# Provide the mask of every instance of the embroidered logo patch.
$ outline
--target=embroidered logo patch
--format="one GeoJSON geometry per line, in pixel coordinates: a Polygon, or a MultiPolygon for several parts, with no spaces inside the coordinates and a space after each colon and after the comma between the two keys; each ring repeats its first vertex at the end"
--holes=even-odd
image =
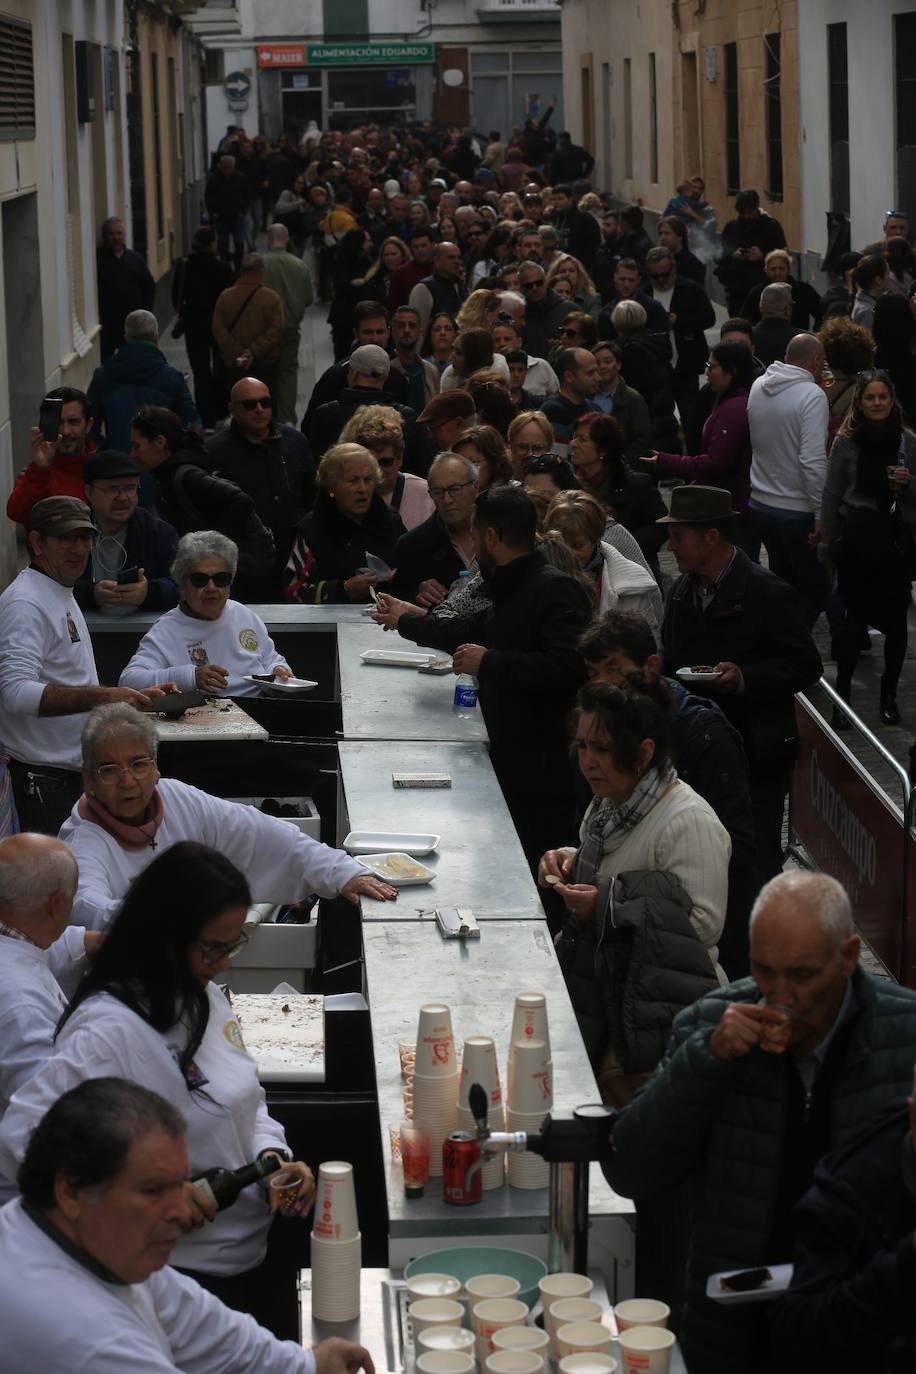
{"type": "Polygon", "coordinates": [[[188,643],[187,647],[190,660],[197,667],[203,666],[209,663],[208,655],[201,641],[194,641],[188,643]]]}
{"type": "Polygon", "coordinates": [[[246,1052],[241,1030],[238,1021],[234,1019],[230,1019],[224,1025],[224,1036],[229,1043],[243,1052],[246,1052]]]}
{"type": "Polygon", "coordinates": [[[252,652],[257,652],[259,647],[257,636],[251,628],[245,628],[239,631],[239,641],[242,648],[247,651],[252,652]]]}

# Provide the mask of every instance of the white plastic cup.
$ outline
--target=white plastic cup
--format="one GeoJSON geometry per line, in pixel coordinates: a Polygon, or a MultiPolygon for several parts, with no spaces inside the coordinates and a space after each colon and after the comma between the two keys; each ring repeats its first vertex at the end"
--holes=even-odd
{"type": "Polygon", "coordinates": [[[552,1067],[548,1049],[543,1040],[522,1041],[513,1042],[509,1063],[507,1103],[509,1111],[529,1114],[549,1112],[553,1104],[552,1067]]]}
{"type": "MultiPolygon", "coordinates": [[[[532,1154],[510,1153],[507,1160],[507,1179],[510,1187],[529,1190],[542,1190],[547,1188],[549,1183],[550,1166],[547,1162],[532,1154]]],[[[508,1130],[535,1130],[535,1126],[517,1125],[510,1121],[508,1125],[508,1130]]]]}
{"type": "Polygon", "coordinates": [[[442,1326],[461,1327],[464,1317],[464,1306],[453,1299],[439,1298],[426,1298],[411,1302],[408,1309],[415,1343],[421,1333],[430,1327],[442,1326]]]}
{"type": "Polygon", "coordinates": [[[620,1334],[618,1343],[621,1360],[621,1374],[668,1374],[675,1335],[662,1327],[631,1327],[620,1334]]]}
{"type": "Polygon", "coordinates": [[[631,1299],[622,1301],[615,1306],[614,1311],[619,1332],[638,1326],[666,1328],[670,1314],[670,1307],[662,1301],[651,1299],[631,1299]]]}
{"type": "Polygon", "coordinates": [[[521,993],[516,996],[510,1040],[509,1058],[513,1057],[513,1048],[516,1041],[542,1040],[546,1044],[548,1057],[551,1052],[546,1003],[546,996],[542,993],[521,993]]]}
{"type": "Polygon", "coordinates": [[[427,1298],[456,1298],[461,1291],[462,1287],[460,1280],[450,1275],[438,1273],[424,1273],[415,1275],[405,1283],[409,1301],[417,1301],[427,1298]]]}
{"type": "Polygon", "coordinates": [[[352,1164],[344,1161],[327,1161],[319,1164],[314,1210],[313,1233],[321,1239],[339,1241],[352,1240],[359,1232],[352,1164]]]}
{"type": "Polygon", "coordinates": [[[572,1354],[561,1359],[558,1366],[560,1374],[614,1374],[618,1367],[618,1361],[612,1356],[598,1351],[589,1351],[572,1354]]]}
{"type": "Polygon", "coordinates": [[[496,1330],[510,1326],[520,1326],[525,1324],[528,1314],[528,1307],[518,1299],[509,1299],[499,1298],[480,1301],[475,1305],[471,1314],[472,1327],[477,1338],[477,1354],[481,1363],[493,1352],[492,1337],[496,1330]]]}
{"type": "Polygon", "coordinates": [[[469,1098],[470,1087],[475,1083],[479,1083],[486,1093],[491,1116],[490,1125],[494,1130],[492,1115],[495,1109],[502,1109],[503,1102],[495,1040],[487,1036],[472,1036],[464,1040],[459,1093],[459,1106],[470,1111],[469,1098]]]}
{"type": "Polygon", "coordinates": [[[543,1374],[545,1363],[541,1355],[533,1351],[509,1350],[495,1350],[485,1359],[484,1366],[488,1374],[543,1374]]]}
{"type": "Polygon", "coordinates": [[[602,1307],[595,1299],[575,1297],[559,1299],[550,1302],[544,1309],[544,1324],[549,1336],[555,1337],[557,1330],[565,1324],[576,1322],[600,1322],[603,1312],[602,1307]]]}
{"type": "Polygon", "coordinates": [[[416,1359],[416,1368],[423,1374],[474,1374],[476,1364],[474,1355],[456,1350],[426,1351],[416,1359]]]}
{"type": "Polygon", "coordinates": [[[420,1008],[418,1024],[415,1066],[415,1075],[438,1076],[447,1076],[457,1071],[457,1062],[449,1007],[443,1003],[429,1003],[420,1008]]]}
{"type": "Polygon", "coordinates": [[[575,1321],[560,1326],[554,1335],[555,1358],[561,1360],[569,1355],[584,1352],[599,1352],[610,1354],[612,1337],[610,1330],[597,1320],[575,1321]]]}
{"type": "Polygon", "coordinates": [[[326,1242],[312,1238],[311,1258],[312,1290],[311,1294],[312,1312],[316,1320],[331,1322],[351,1322],[358,1318],[360,1310],[361,1238],[358,1233],[352,1240],[345,1242],[326,1242]]]}
{"type": "Polygon", "coordinates": [[[493,1334],[492,1341],[495,1350],[524,1350],[539,1354],[545,1361],[548,1357],[549,1339],[548,1333],[539,1327],[526,1325],[519,1327],[509,1327],[500,1329],[493,1334]]]}
{"type": "Polygon", "coordinates": [[[473,1331],[460,1327],[435,1325],[427,1327],[415,1336],[415,1344],[418,1354],[434,1351],[457,1351],[475,1357],[476,1341],[473,1331]]]}
{"type": "Polygon", "coordinates": [[[552,1303],[561,1299],[575,1297],[587,1298],[592,1291],[593,1281],[588,1276],[573,1272],[561,1272],[544,1275],[537,1283],[545,1312],[552,1303]]]}
{"type": "Polygon", "coordinates": [[[495,1274],[482,1274],[474,1276],[466,1281],[464,1287],[469,1301],[468,1305],[471,1313],[480,1301],[501,1298],[509,1299],[517,1298],[520,1290],[519,1281],[507,1275],[495,1274]]]}
{"type": "MultiPolygon", "coordinates": [[[[490,1160],[482,1166],[481,1173],[483,1192],[492,1191],[504,1185],[506,1176],[506,1154],[497,1151],[490,1160]]],[[[476,1131],[476,1124],[470,1111],[462,1108],[459,1101],[456,1117],[456,1129],[461,1130],[476,1131]]],[[[501,1105],[489,1111],[489,1126],[492,1131],[501,1131],[505,1129],[505,1110],[501,1105]]]]}
{"type": "Polygon", "coordinates": [[[456,1129],[458,1073],[456,1070],[450,1077],[439,1079],[415,1079],[413,1110],[413,1120],[427,1128],[430,1136],[430,1177],[440,1177],[442,1173],[442,1147],[446,1136],[456,1129]]]}

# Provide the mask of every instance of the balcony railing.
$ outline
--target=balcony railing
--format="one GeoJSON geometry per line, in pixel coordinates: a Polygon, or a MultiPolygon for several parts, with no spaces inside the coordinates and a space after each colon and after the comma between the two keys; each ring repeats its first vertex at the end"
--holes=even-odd
{"type": "Polygon", "coordinates": [[[538,19],[559,21],[561,9],[560,0],[483,0],[474,6],[480,20],[486,22],[530,22],[538,19]]]}

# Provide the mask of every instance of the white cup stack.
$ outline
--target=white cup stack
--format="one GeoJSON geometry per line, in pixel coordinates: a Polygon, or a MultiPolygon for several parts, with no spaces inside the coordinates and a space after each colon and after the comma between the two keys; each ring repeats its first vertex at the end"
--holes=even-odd
{"type": "Polygon", "coordinates": [[[350,1322],[358,1317],[360,1310],[361,1238],[358,1222],[352,1164],[341,1161],[329,1161],[319,1165],[311,1245],[312,1287],[312,1311],[317,1321],[350,1322]]]}
{"type": "Polygon", "coordinates": [[[552,1057],[551,1052],[546,1003],[546,996],[542,993],[521,993],[516,996],[510,1039],[509,1059],[511,1064],[515,1043],[519,1041],[542,1040],[546,1045],[548,1058],[552,1057]]]}
{"type": "Polygon", "coordinates": [[[430,1177],[440,1177],[442,1173],[442,1149],[445,1138],[456,1129],[459,1073],[449,1008],[445,1004],[433,1003],[420,1007],[413,1086],[413,1119],[427,1128],[430,1135],[430,1177]]]}
{"type": "Polygon", "coordinates": [[[492,1298],[476,1302],[471,1310],[471,1325],[477,1341],[477,1356],[479,1364],[483,1365],[488,1356],[494,1352],[492,1337],[497,1330],[512,1326],[522,1326],[527,1323],[528,1309],[525,1303],[517,1299],[503,1298],[492,1298]]]}
{"type": "MultiPolygon", "coordinates": [[[[476,1131],[476,1123],[469,1106],[469,1094],[472,1084],[479,1083],[486,1093],[488,1102],[488,1123],[491,1131],[503,1131],[505,1127],[505,1114],[495,1041],[489,1036],[472,1036],[464,1041],[458,1096],[457,1125],[458,1130],[476,1131]]],[[[498,1153],[482,1169],[482,1186],[485,1192],[500,1187],[505,1182],[505,1155],[498,1153]]]]}
{"type": "MultiPolygon", "coordinates": [[[[552,1065],[548,1043],[538,1039],[513,1041],[509,1057],[507,1130],[538,1132],[544,1117],[553,1106],[552,1065]]],[[[508,1157],[508,1181],[510,1186],[526,1189],[547,1188],[549,1180],[549,1164],[532,1153],[513,1154],[508,1157]]]]}

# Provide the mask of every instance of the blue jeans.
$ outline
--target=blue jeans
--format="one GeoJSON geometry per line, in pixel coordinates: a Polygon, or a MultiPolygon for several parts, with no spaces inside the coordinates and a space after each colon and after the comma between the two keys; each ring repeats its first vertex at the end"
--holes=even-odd
{"type": "Polygon", "coordinates": [[[832,591],[827,571],[818,558],[816,548],[809,545],[808,536],[814,531],[814,516],[805,514],[787,515],[766,512],[758,508],[750,508],[749,513],[752,527],[767,550],[770,571],[797,590],[803,617],[810,630],[822,612],[827,611],[832,591]]]}

